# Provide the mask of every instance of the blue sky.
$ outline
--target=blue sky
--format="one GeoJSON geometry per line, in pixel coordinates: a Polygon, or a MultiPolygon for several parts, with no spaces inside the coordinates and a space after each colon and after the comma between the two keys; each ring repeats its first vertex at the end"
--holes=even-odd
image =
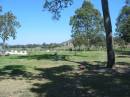
{"type": "MultiPolygon", "coordinates": [[[[17,30],[17,37],[15,40],[11,39],[9,39],[7,43],[10,44],[22,44],[37,43],[42,44],[43,42],[48,43],[59,43],[67,40],[71,38],[70,36],[71,34],[71,28],[69,25],[70,16],[72,16],[74,15],[74,11],[82,5],[83,1],[84,0],[73,0],[75,1],[73,5],[70,7],[62,11],[61,15],[62,15],[59,21],[56,21],[52,20],[52,15],[48,12],[43,12],[42,3],[43,5],[43,0],[0,0],[0,4],[3,6],[3,10],[4,12],[11,11],[16,15],[18,20],[21,24],[22,25],[20,29],[17,30]]],[[[114,32],[116,19],[120,11],[120,10],[124,5],[125,0],[109,0],[110,12],[111,10],[111,16],[113,28],[113,32],[114,32]]],[[[91,0],[95,7],[101,11],[101,4],[100,0],[91,0]]],[[[0,40],[1,43],[3,41],[1,40],[0,40]]]]}

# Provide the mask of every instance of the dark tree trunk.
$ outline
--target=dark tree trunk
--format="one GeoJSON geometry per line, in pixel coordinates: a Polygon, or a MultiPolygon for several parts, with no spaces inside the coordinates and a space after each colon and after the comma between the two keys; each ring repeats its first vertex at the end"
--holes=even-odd
{"type": "Polygon", "coordinates": [[[106,39],[107,53],[107,68],[112,68],[115,63],[115,54],[113,49],[112,40],[112,28],[110,14],[109,13],[108,0],[101,0],[102,6],[103,15],[104,19],[104,24],[106,35],[106,39]]]}

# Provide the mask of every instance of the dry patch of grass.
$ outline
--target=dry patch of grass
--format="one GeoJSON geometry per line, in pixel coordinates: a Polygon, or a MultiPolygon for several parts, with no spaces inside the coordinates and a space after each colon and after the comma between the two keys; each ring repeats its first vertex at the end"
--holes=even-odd
{"type": "Polygon", "coordinates": [[[33,97],[32,93],[30,93],[29,88],[31,87],[30,83],[28,83],[24,80],[20,80],[10,79],[6,79],[1,81],[0,82],[0,97],[33,97]]]}

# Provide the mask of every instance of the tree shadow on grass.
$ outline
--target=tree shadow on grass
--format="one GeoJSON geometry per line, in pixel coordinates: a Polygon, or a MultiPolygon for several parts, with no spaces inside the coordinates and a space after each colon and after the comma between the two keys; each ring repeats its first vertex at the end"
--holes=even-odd
{"type": "Polygon", "coordinates": [[[117,58],[130,58],[130,56],[126,55],[118,55],[117,58]]]}
{"type": "Polygon", "coordinates": [[[21,56],[17,56],[18,59],[26,59],[31,60],[32,59],[41,60],[45,59],[54,61],[63,60],[61,61],[66,61],[69,56],[70,55],[65,55],[51,54],[43,54],[39,55],[35,55],[21,56]]]}
{"type": "Polygon", "coordinates": [[[2,78],[1,79],[7,78],[5,77],[8,76],[8,78],[14,78],[18,77],[27,78],[31,77],[33,75],[31,73],[26,71],[26,67],[23,65],[8,65],[0,69],[0,75],[2,78]]]}
{"type": "Polygon", "coordinates": [[[96,64],[92,64],[91,62],[83,61],[79,62],[67,60],[69,62],[71,62],[79,64],[79,66],[78,64],[80,70],[80,66],[82,65],[86,68],[84,69],[90,70],[99,69],[103,68],[101,69],[106,68],[105,64],[106,66],[106,62],[96,61],[92,61],[96,64]]]}
{"type": "Polygon", "coordinates": [[[116,64],[121,65],[125,65],[130,66],[130,63],[126,62],[116,62],[116,64]]]}
{"type": "Polygon", "coordinates": [[[130,51],[126,51],[116,50],[116,53],[122,55],[130,55],[130,51]]]}
{"type": "MultiPolygon", "coordinates": [[[[95,69],[85,70],[82,72],[77,71],[70,66],[66,65],[64,66],[56,67],[44,69],[40,68],[35,69],[41,72],[40,73],[39,75],[43,76],[41,77],[50,81],[47,83],[35,83],[31,89],[32,92],[36,93],[38,97],[130,97],[130,73],[120,73],[115,70],[102,68],[100,70],[99,66],[97,70],[96,68],[98,67],[93,68],[95,69]]],[[[94,67],[93,64],[89,64],[90,66],[94,67]]]]}
{"type": "Polygon", "coordinates": [[[83,61],[85,62],[81,62],[79,63],[85,65],[86,69],[90,70],[99,69],[105,69],[106,68],[105,64],[106,66],[106,62],[96,61],[92,61],[96,64],[92,64],[89,62],[87,62],[83,61]]]}

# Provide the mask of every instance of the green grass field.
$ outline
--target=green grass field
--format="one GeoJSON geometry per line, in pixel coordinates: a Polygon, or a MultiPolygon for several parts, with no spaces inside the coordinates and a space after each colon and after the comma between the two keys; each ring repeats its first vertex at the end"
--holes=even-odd
{"type": "Polygon", "coordinates": [[[75,52],[65,51],[60,51],[56,54],[53,52],[46,53],[48,52],[40,51],[42,52],[33,52],[31,53],[27,56],[0,56],[0,97],[130,97],[130,73],[128,73],[130,65],[130,51],[126,51],[122,52],[118,51],[116,54],[116,65],[113,70],[103,69],[106,65],[106,52],[104,51],[98,51],[78,52],[75,56],[75,52]],[[85,64],[86,69],[84,70],[80,70],[79,67],[80,64],[85,64]]]}

